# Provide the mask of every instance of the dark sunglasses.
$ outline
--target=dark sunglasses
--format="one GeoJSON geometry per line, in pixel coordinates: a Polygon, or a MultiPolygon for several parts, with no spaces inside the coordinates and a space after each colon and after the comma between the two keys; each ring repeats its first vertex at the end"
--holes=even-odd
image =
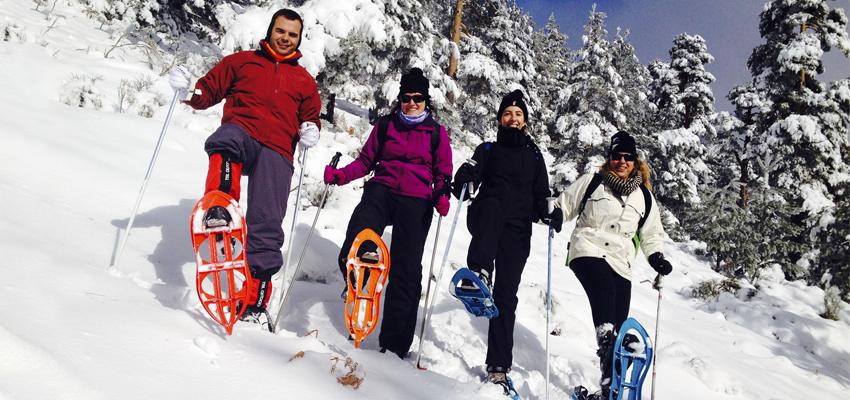
{"type": "Polygon", "coordinates": [[[635,154],[625,153],[611,153],[610,156],[610,160],[612,161],[616,161],[621,159],[621,158],[625,160],[626,161],[635,161],[636,157],[636,155],[635,154]]]}
{"type": "Polygon", "coordinates": [[[398,97],[402,104],[403,103],[407,103],[411,101],[412,100],[416,103],[420,103],[425,101],[428,97],[424,95],[409,95],[403,94],[398,97]]]}

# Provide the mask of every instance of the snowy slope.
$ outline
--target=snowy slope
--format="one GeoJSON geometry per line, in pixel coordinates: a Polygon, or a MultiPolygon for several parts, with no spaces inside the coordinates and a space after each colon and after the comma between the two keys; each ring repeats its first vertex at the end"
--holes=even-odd
{"type": "MultiPolygon", "coordinates": [[[[280,334],[272,335],[256,326],[241,324],[228,337],[203,314],[194,291],[194,266],[187,229],[188,214],[201,192],[207,164],[202,141],[218,125],[220,107],[200,113],[178,107],[120,265],[108,269],[142,181],[167,110],[161,106],[153,119],[112,112],[120,79],[150,74],[140,56],[104,59],[103,51],[112,41],[74,9],[60,3],[53,14],[63,16],[54,26],[26,0],[0,0],[0,31],[13,24],[20,36],[0,43],[0,147],[0,190],[4,195],[0,252],[4,256],[0,303],[0,399],[288,398],[321,399],[437,399],[502,398],[498,389],[482,384],[487,321],[471,318],[445,292],[445,276],[424,351],[428,372],[415,369],[418,336],[408,360],[378,353],[376,332],[357,351],[346,338],[335,261],[349,216],[359,198],[359,182],[336,190],[314,237],[280,334]],[[104,78],[96,84],[105,103],[101,110],[70,107],[59,101],[64,83],[74,74],[99,74],[104,78]],[[349,357],[358,363],[355,375],[364,379],[358,389],[338,384],[336,378],[349,370],[333,359],[349,357]]],[[[685,245],[669,242],[669,256],[676,269],[666,283],[662,308],[657,390],[659,399],[837,399],[850,388],[849,311],[837,322],[820,319],[822,292],[768,273],[760,292],[751,299],[726,295],[709,304],[688,297],[691,284],[719,277],[685,245]]],[[[563,263],[570,226],[556,236],[552,325],[562,334],[550,337],[552,374],[551,399],[565,399],[568,388],[578,384],[592,385],[598,378],[589,309],[581,287],[563,263]]],[[[532,249],[521,286],[512,375],[523,398],[545,398],[545,331],[546,227],[535,225],[532,249]]],[[[346,154],[342,163],[349,162],[360,142],[338,127],[326,126],[320,145],[309,153],[304,175],[310,197],[318,193],[321,168],[336,150],[346,154]]],[[[645,281],[654,276],[644,261],[639,263],[634,281],[632,314],[654,333],[657,295],[645,281]]],[[[469,238],[462,211],[449,259],[463,263],[469,238]]],[[[316,209],[303,201],[295,237],[295,249],[303,240],[316,209]]],[[[423,262],[427,269],[434,240],[432,228],[423,262]]],[[[157,77],[156,89],[170,99],[166,80],[157,77]]],[[[438,251],[441,255],[450,220],[444,220],[438,251]]],[[[456,163],[469,155],[457,152],[456,163]]]]}

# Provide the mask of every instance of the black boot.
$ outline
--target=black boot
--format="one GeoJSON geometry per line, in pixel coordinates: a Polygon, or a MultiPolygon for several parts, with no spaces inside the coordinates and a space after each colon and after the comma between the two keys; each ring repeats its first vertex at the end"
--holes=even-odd
{"type": "Polygon", "coordinates": [[[213,206],[205,213],[204,218],[204,225],[208,228],[214,228],[229,225],[232,220],[232,218],[226,208],[221,206],[213,206]]]}
{"type": "MultiPolygon", "coordinates": [[[[613,353],[616,335],[611,324],[603,324],[596,328],[598,348],[597,355],[600,360],[600,370],[601,374],[600,383],[600,390],[599,394],[601,399],[608,399],[609,395],[612,377],[613,353]]],[[[590,396],[596,395],[596,392],[590,396]]],[[[588,398],[593,400],[593,397],[588,398]]]]}

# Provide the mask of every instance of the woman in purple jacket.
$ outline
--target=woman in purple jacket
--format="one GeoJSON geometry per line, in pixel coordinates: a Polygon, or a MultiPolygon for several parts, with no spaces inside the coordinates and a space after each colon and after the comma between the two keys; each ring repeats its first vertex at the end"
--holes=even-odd
{"type": "Polygon", "coordinates": [[[413,68],[402,76],[398,103],[389,115],[382,117],[372,130],[357,159],[345,167],[337,169],[327,165],[323,180],[329,184],[343,185],[374,171],[374,177],[365,184],[361,201],[355,209],[349,223],[338,261],[341,272],[345,276],[347,256],[355,236],[365,228],[370,228],[380,235],[388,225],[394,226],[390,250],[391,265],[379,341],[381,352],[390,351],[403,358],[407,355],[413,340],[421,290],[422,270],[421,263],[425,242],[432,218],[432,206],[443,217],[449,212],[449,186],[452,169],[450,142],[446,128],[436,123],[429,105],[429,82],[420,68],[413,68]],[[379,139],[380,126],[386,126],[386,136],[379,139]]]}

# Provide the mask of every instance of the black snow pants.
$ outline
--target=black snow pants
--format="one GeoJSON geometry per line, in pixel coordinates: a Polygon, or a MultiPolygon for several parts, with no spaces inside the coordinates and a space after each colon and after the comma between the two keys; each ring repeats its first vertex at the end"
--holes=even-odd
{"type": "Polygon", "coordinates": [[[493,295],[495,304],[499,311],[499,316],[489,320],[488,337],[488,347],[486,359],[487,370],[495,372],[507,372],[512,366],[513,335],[516,316],[515,312],[518,304],[517,294],[523,270],[530,251],[531,223],[518,224],[509,222],[504,214],[504,210],[499,199],[491,197],[474,200],[469,210],[467,225],[472,235],[467,260],[469,268],[474,271],[486,270],[493,279],[493,295]]]}
{"type": "Polygon", "coordinates": [[[629,313],[631,289],[631,281],[617,274],[603,258],[581,257],[572,260],[569,265],[584,288],[590,304],[598,347],[597,354],[600,359],[600,365],[601,375],[600,384],[604,397],[607,398],[612,373],[611,369],[614,343],[616,335],[629,313]]]}
{"type": "Polygon", "coordinates": [[[360,202],[355,209],[347,227],[345,240],[341,249],[338,261],[341,273],[345,278],[347,256],[354,239],[359,232],[366,228],[370,228],[380,235],[389,224],[393,226],[390,253],[391,262],[379,338],[379,346],[403,357],[408,353],[413,340],[417,318],[419,300],[421,291],[422,269],[421,263],[425,242],[432,218],[432,204],[429,200],[398,195],[391,192],[389,187],[377,183],[366,183],[360,202]]]}

